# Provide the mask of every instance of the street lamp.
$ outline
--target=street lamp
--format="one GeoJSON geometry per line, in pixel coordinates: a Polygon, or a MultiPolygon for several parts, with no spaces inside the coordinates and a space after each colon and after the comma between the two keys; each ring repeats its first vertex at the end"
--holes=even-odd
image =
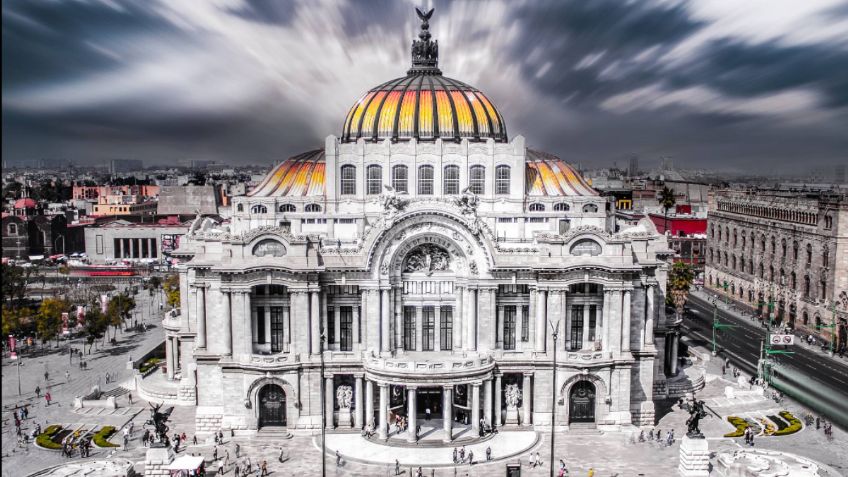
{"type": "Polygon", "coordinates": [[[727,329],[734,328],[736,325],[724,324],[720,323],[718,318],[717,311],[717,303],[713,302],[713,313],[712,336],[712,355],[715,356],[717,355],[716,340],[716,334],[717,330],[727,329]]]}
{"type": "Polygon", "coordinates": [[[832,303],[831,311],[832,313],[832,320],[830,325],[815,325],[815,328],[819,330],[824,329],[831,329],[830,345],[829,354],[832,357],[834,354],[834,346],[836,338],[836,307],[835,303],[832,303]]]}
{"type": "Polygon", "coordinates": [[[555,421],[556,411],[557,365],[556,361],[557,357],[557,344],[559,321],[558,319],[555,324],[549,320],[548,321],[552,329],[553,345],[553,366],[552,395],[551,422],[550,473],[551,477],[554,477],[555,449],[555,421]]]}
{"type": "Polygon", "coordinates": [[[319,340],[320,370],[320,403],[322,420],[321,427],[321,473],[322,477],[326,477],[326,419],[327,421],[326,410],[325,397],[327,390],[326,390],[324,374],[325,366],[323,352],[325,337],[324,333],[321,333],[319,340]]]}

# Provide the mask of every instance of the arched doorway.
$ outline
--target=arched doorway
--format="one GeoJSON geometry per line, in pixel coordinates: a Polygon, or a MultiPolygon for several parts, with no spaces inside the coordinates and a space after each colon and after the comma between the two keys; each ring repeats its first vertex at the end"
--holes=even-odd
{"type": "Polygon", "coordinates": [[[259,427],[276,426],[286,426],[286,394],[280,386],[273,384],[266,384],[260,391],[258,395],[259,419],[259,427]]]}
{"type": "Polygon", "coordinates": [[[595,387],[590,381],[578,381],[572,388],[569,395],[569,423],[595,423],[595,387]]]}

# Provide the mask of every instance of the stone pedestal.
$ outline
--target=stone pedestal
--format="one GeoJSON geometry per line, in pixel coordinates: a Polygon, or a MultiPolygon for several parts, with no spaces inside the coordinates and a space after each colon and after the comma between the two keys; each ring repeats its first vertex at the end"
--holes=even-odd
{"type": "Polygon", "coordinates": [[[338,428],[349,428],[353,426],[352,414],[350,408],[343,408],[338,411],[338,428]]]}
{"type": "Polygon", "coordinates": [[[678,471],[681,477],[709,477],[710,455],[707,439],[702,438],[692,438],[685,436],[682,441],[680,448],[680,455],[678,471]]]}
{"type": "Polygon", "coordinates": [[[170,477],[170,472],[168,468],[175,458],[175,454],[171,446],[163,447],[152,447],[147,450],[145,461],[145,477],[170,477]]]}
{"type": "Polygon", "coordinates": [[[518,425],[519,423],[519,415],[517,407],[508,407],[506,411],[506,419],[505,423],[509,425],[511,424],[518,425]]]}

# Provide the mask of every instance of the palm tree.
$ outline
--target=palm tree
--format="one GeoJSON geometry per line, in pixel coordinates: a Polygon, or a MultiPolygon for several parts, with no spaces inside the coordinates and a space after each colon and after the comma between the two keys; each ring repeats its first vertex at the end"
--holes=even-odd
{"type": "Polygon", "coordinates": [[[666,232],[668,227],[667,222],[667,216],[668,210],[675,206],[676,202],[673,191],[668,186],[664,186],[662,190],[660,191],[659,202],[664,212],[664,233],[666,232]]]}
{"type": "Polygon", "coordinates": [[[694,272],[691,267],[682,262],[676,262],[673,266],[669,274],[667,283],[668,297],[675,308],[676,316],[676,321],[681,321],[684,309],[684,306],[688,299],[689,291],[694,279],[694,272]]]}

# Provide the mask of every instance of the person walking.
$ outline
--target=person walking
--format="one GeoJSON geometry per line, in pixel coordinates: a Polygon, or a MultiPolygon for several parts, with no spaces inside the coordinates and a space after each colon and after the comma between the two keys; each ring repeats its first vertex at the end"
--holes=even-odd
{"type": "Polygon", "coordinates": [[[595,473],[594,469],[590,467],[588,474],[588,477],[594,477],[595,473]]]}
{"type": "Polygon", "coordinates": [[[238,458],[240,457],[240,446],[237,442],[235,445],[235,457],[238,458]]]}
{"type": "Polygon", "coordinates": [[[342,458],[340,453],[337,449],[335,452],[336,460],[336,466],[339,467],[340,467],[342,458]]]}
{"type": "Polygon", "coordinates": [[[265,460],[263,460],[261,464],[261,468],[260,477],[267,477],[268,475],[267,465],[267,461],[265,460]]]}
{"type": "Polygon", "coordinates": [[[133,400],[132,395],[131,393],[128,393],[128,402],[131,406],[133,404],[133,400]]]}
{"type": "Polygon", "coordinates": [[[70,381],[70,374],[69,370],[66,370],[65,375],[66,379],[66,383],[69,383],[70,381]]]}
{"type": "Polygon", "coordinates": [[[395,476],[400,475],[400,467],[399,460],[396,459],[395,464],[395,476]]]}
{"type": "Polygon", "coordinates": [[[492,451],[490,446],[487,446],[486,451],[486,460],[487,462],[492,460],[492,451]]]}
{"type": "Polygon", "coordinates": [[[52,397],[49,391],[45,393],[46,404],[48,407],[50,406],[52,397]]]}
{"type": "Polygon", "coordinates": [[[213,449],[213,461],[217,461],[218,459],[218,448],[216,444],[213,449]]]}
{"type": "Polygon", "coordinates": [[[218,471],[216,475],[224,475],[225,471],[224,461],[223,460],[219,460],[221,461],[218,461],[218,471]]]}
{"type": "Polygon", "coordinates": [[[458,460],[458,450],[455,446],[453,449],[453,451],[452,460],[454,464],[456,464],[458,463],[457,458],[458,460]]]}
{"type": "Polygon", "coordinates": [[[40,398],[41,396],[41,390],[40,386],[37,385],[35,389],[35,391],[37,398],[40,398]]]}
{"type": "Polygon", "coordinates": [[[470,450],[468,453],[468,461],[469,465],[473,465],[474,463],[473,455],[474,457],[473,451],[470,450]]]}

